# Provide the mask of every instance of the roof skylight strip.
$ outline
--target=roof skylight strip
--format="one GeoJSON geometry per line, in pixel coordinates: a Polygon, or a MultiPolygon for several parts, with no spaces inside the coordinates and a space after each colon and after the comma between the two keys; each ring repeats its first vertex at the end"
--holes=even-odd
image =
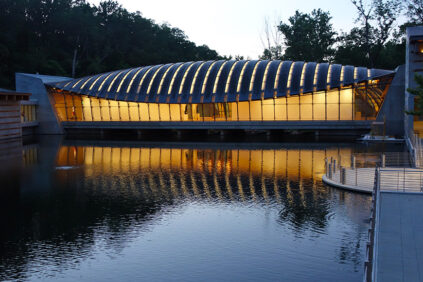
{"type": "Polygon", "coordinates": [[[213,66],[218,62],[216,61],[212,63],[209,67],[204,80],[203,83],[201,94],[204,94],[205,92],[206,87],[209,75],[213,66]]]}
{"type": "Polygon", "coordinates": [[[168,92],[168,95],[170,95],[172,91],[175,79],[178,74],[180,70],[184,64],[181,64],[177,69],[174,74],[171,81],[168,92]]]}
{"type": "Polygon", "coordinates": [[[175,64],[173,64],[169,66],[162,77],[162,79],[161,79],[157,93],[157,94],[161,94],[162,87],[165,79],[166,78],[169,71],[174,65],[175,64]]]}
{"type": "Polygon", "coordinates": [[[218,83],[220,78],[221,73],[224,67],[227,63],[227,61],[225,61],[221,66],[217,74],[214,85],[213,89],[213,93],[215,94],[217,90],[218,83]]]}
{"type": "Polygon", "coordinates": [[[200,71],[206,62],[203,62],[199,67],[196,72],[193,79],[190,90],[190,94],[193,94],[194,89],[197,78],[200,71]]]}
{"type": "Polygon", "coordinates": [[[127,88],[126,94],[127,93],[129,93],[133,83],[135,79],[142,70],[146,68],[144,67],[141,68],[133,75],[129,84],[127,88]]]}
{"type": "Polygon", "coordinates": [[[253,90],[255,79],[256,74],[258,66],[259,65],[261,61],[257,61],[259,62],[256,62],[255,67],[254,67],[250,82],[249,91],[250,92],[254,91],[253,90]]]}
{"type": "Polygon", "coordinates": [[[264,91],[266,86],[267,79],[268,73],[268,71],[272,62],[273,61],[269,61],[265,69],[265,70],[262,82],[261,90],[264,91]]]}
{"type": "Polygon", "coordinates": [[[194,61],[185,71],[184,75],[183,76],[183,80],[182,78],[181,84],[179,90],[179,94],[182,94],[183,89],[186,79],[187,76],[190,70],[193,66],[195,63],[194,61]]]}
{"type": "Polygon", "coordinates": [[[249,61],[246,61],[244,64],[244,65],[242,69],[238,80],[237,88],[237,92],[238,94],[241,90],[241,86],[243,79],[244,73],[246,68],[249,63],[249,61]]]}
{"type": "Polygon", "coordinates": [[[228,93],[231,79],[235,66],[240,62],[238,61],[236,61],[232,66],[229,72],[229,74],[226,82],[225,89],[225,93],[228,93]]]}

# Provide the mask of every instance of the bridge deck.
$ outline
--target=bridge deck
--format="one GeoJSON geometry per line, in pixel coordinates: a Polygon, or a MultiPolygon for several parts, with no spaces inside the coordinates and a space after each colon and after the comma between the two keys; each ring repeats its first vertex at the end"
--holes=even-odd
{"type": "Polygon", "coordinates": [[[376,221],[376,228],[374,268],[375,281],[423,281],[423,194],[411,193],[403,193],[381,192],[379,202],[379,212],[376,221]]]}

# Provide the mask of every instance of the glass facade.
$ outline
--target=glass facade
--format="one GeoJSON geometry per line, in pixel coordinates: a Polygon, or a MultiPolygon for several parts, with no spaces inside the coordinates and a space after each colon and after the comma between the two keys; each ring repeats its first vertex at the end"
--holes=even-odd
{"type": "Polygon", "coordinates": [[[383,98],[387,91],[389,84],[381,84],[377,81],[373,82],[360,84],[353,87],[347,87],[298,95],[268,99],[222,103],[177,104],[167,103],[150,103],[118,101],[78,94],[66,91],[51,90],[58,116],[61,121],[91,121],[96,122],[101,121],[146,122],[161,121],[165,122],[202,121],[323,121],[350,120],[374,120],[383,102],[383,98]]]}

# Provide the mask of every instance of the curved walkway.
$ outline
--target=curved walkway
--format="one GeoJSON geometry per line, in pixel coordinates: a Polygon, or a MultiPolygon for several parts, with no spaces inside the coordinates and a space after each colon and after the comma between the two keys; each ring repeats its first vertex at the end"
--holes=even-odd
{"type": "MultiPolygon", "coordinates": [[[[399,168],[390,167],[388,168],[380,168],[380,191],[401,192],[423,192],[423,169],[411,168],[399,168]]],[[[350,168],[344,168],[344,172],[342,176],[339,168],[333,173],[331,178],[326,173],[322,178],[323,182],[331,186],[352,191],[367,193],[372,193],[374,185],[375,168],[358,168],[354,169],[350,168]]]]}

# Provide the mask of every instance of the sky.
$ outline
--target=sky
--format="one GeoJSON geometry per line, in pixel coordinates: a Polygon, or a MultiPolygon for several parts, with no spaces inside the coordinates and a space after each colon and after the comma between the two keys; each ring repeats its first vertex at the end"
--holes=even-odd
{"type": "MultiPolygon", "coordinates": [[[[265,18],[274,27],[279,20],[286,21],[297,11],[308,13],[317,8],[330,12],[335,30],[340,31],[349,31],[354,24],[356,16],[356,11],[350,0],[218,0],[117,0],[121,5],[131,12],[140,11],[144,17],[152,19],[157,23],[167,23],[184,31],[190,40],[199,45],[206,45],[215,50],[221,55],[239,55],[253,59],[257,58],[262,54],[264,47],[261,38],[265,38],[264,34],[265,18]]],[[[101,0],[88,0],[97,5],[101,0]]]]}

